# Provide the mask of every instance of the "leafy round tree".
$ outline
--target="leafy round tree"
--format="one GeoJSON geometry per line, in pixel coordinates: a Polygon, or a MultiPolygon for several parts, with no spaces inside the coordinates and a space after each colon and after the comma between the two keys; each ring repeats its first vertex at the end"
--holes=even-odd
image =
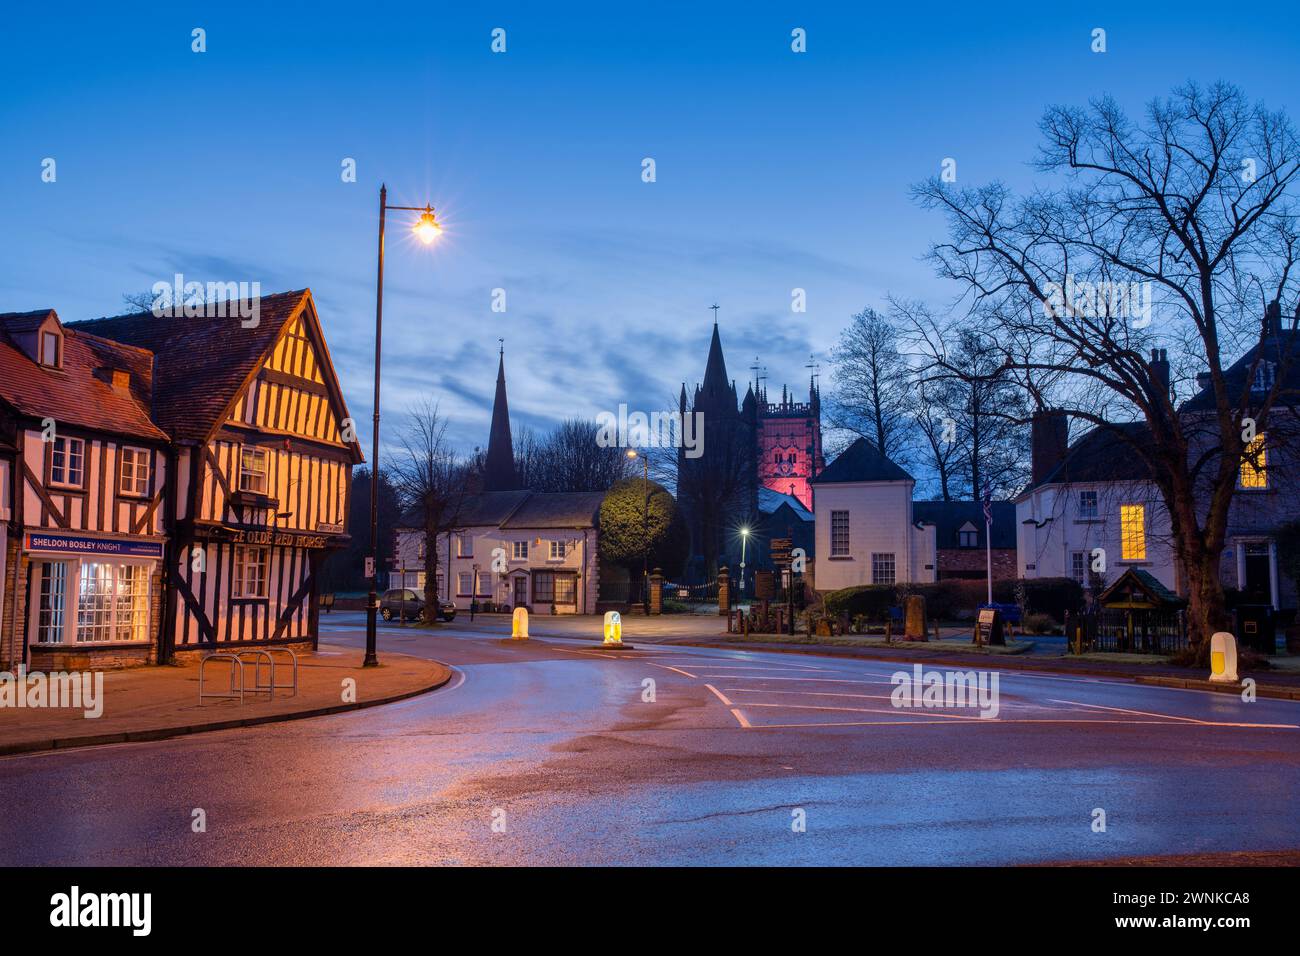
{"type": "Polygon", "coordinates": [[[607,493],[599,510],[601,560],[639,571],[644,559],[651,568],[660,567],[669,575],[679,574],[687,558],[688,536],[684,521],[673,497],[664,487],[652,481],[646,486],[643,478],[628,478],[616,482],[607,493]]]}

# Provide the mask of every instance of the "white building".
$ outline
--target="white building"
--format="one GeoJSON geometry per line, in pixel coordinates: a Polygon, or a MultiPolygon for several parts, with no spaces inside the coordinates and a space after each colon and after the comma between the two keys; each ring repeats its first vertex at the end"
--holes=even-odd
{"type": "Polygon", "coordinates": [[[816,586],[818,591],[831,591],[858,585],[932,582],[936,580],[936,545],[934,524],[917,524],[913,514],[914,478],[864,439],[859,438],[812,480],[815,522],[816,586]]]}
{"type": "MultiPolygon", "coordinates": [[[[596,612],[598,577],[598,514],[604,493],[537,493],[524,490],[482,493],[469,500],[459,530],[438,536],[437,591],[439,598],[467,611],[474,599],[500,606],[525,607],[535,614],[583,614],[596,612]]],[[[396,564],[389,572],[389,588],[406,587],[422,593],[426,582],[425,537],[409,518],[397,532],[396,564]]]]}
{"type": "Polygon", "coordinates": [[[1015,499],[1017,522],[1017,575],[1029,578],[1071,577],[1087,587],[1095,570],[1108,585],[1129,568],[1145,570],[1171,590],[1179,590],[1168,515],[1160,495],[1141,460],[1130,449],[1131,436],[1145,429],[1145,425],[1134,423],[1092,429],[1069,448],[1066,441],[1067,422],[1063,413],[1047,412],[1034,417],[1032,447],[1032,471],[1030,485],[1015,499]]]}

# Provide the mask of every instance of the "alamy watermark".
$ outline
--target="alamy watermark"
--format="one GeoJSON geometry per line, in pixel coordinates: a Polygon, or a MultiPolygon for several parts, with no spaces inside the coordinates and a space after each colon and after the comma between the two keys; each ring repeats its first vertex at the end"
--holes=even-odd
{"type": "Polygon", "coordinates": [[[999,712],[999,674],[991,671],[924,671],[922,665],[915,664],[911,673],[897,670],[891,677],[891,684],[896,685],[890,696],[894,708],[907,709],[913,708],[926,709],[979,708],[979,718],[995,719],[999,712]]]}
{"type": "Polygon", "coordinates": [[[208,282],[186,281],[182,273],[176,273],[171,284],[161,281],[153,284],[151,291],[154,298],[150,309],[155,318],[216,318],[239,317],[243,328],[254,328],[260,324],[261,282],[208,282]]]}
{"type": "Polygon", "coordinates": [[[1057,283],[1048,283],[1044,288],[1043,310],[1046,317],[1055,318],[1070,315],[1086,318],[1113,318],[1130,319],[1134,328],[1144,328],[1150,324],[1152,315],[1152,284],[1148,282],[1099,282],[1077,281],[1073,275],[1067,274],[1064,285],[1057,283]]]}
{"type": "Polygon", "coordinates": [[[647,413],[639,411],[629,412],[627,404],[620,404],[617,413],[605,411],[596,416],[597,433],[596,440],[600,448],[685,448],[685,457],[693,459],[702,457],[704,438],[704,412],[682,413],[670,410],[647,413]]]}
{"type": "Polygon", "coordinates": [[[85,719],[94,719],[103,715],[103,672],[52,672],[48,674],[37,672],[28,673],[23,665],[15,673],[7,671],[0,672],[0,708],[29,708],[82,709],[85,719]]]}

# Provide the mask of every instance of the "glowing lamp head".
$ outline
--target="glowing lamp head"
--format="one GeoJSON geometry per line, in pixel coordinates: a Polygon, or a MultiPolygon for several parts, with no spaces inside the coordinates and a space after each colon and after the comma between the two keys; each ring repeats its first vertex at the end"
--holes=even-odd
{"type": "Polygon", "coordinates": [[[638,457],[638,452],[634,448],[629,448],[626,452],[626,457],[629,459],[634,459],[638,457]]]}
{"type": "Polygon", "coordinates": [[[740,533],[742,537],[747,538],[750,533],[750,529],[747,527],[740,528],[740,533]]]}
{"type": "Polygon", "coordinates": [[[431,207],[427,207],[413,228],[415,235],[426,245],[432,244],[438,237],[443,230],[437,221],[431,207]]]}

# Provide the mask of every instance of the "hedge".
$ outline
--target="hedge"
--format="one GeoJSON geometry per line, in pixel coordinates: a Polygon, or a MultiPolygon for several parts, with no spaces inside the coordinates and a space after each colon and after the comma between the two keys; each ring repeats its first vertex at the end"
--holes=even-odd
{"type": "MultiPolygon", "coordinates": [[[[966,612],[973,615],[976,608],[987,601],[987,583],[979,580],[950,579],[940,582],[912,585],[904,590],[925,597],[927,616],[933,619],[951,620],[966,612]]],[[[900,605],[899,586],[883,585],[867,585],[847,588],[827,593],[823,599],[826,613],[836,618],[847,617],[850,621],[860,615],[873,622],[882,621],[887,617],[889,607],[900,605]]],[[[1025,613],[1049,614],[1057,622],[1063,621],[1066,611],[1076,611],[1082,606],[1083,589],[1071,578],[1024,579],[1025,613]]],[[[1017,579],[994,581],[994,600],[999,603],[1017,603],[1017,579]]]]}

